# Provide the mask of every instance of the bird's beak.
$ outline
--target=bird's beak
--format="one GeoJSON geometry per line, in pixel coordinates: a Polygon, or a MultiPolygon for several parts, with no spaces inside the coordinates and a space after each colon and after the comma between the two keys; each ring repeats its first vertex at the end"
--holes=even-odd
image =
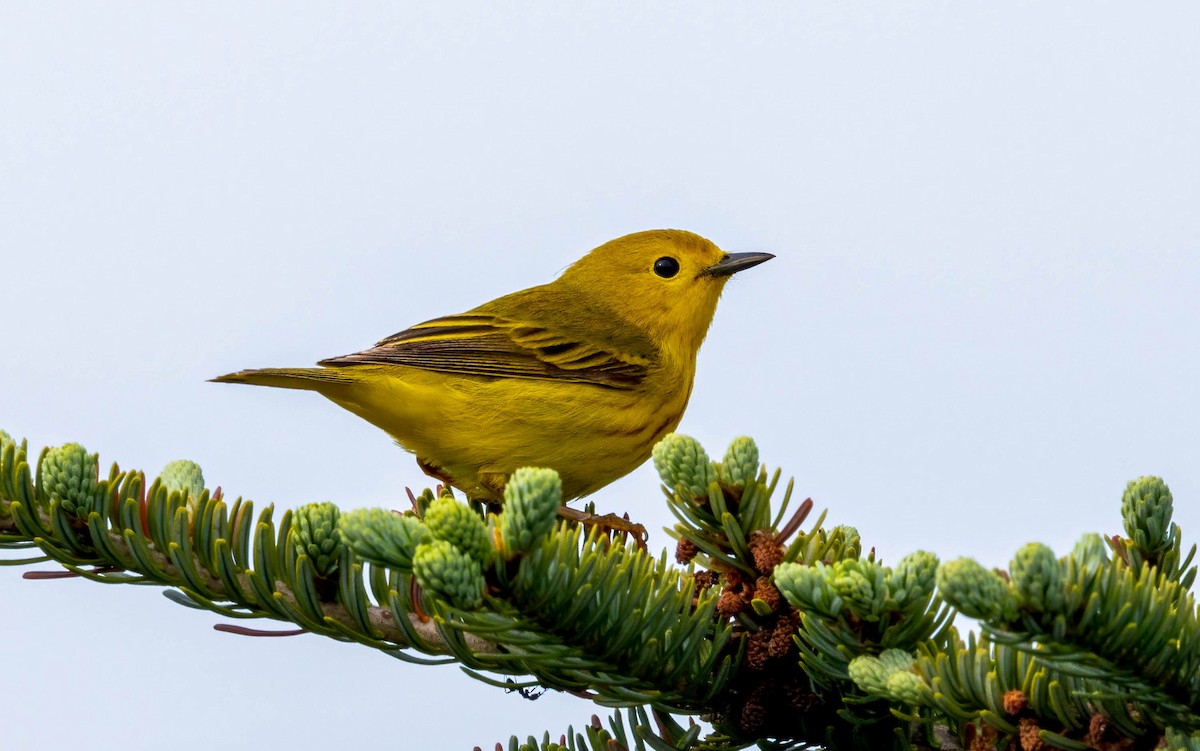
{"type": "Polygon", "coordinates": [[[740,271],[760,264],[775,257],[774,255],[767,253],[749,253],[735,253],[727,254],[718,263],[706,268],[701,274],[718,277],[728,276],[740,271]]]}

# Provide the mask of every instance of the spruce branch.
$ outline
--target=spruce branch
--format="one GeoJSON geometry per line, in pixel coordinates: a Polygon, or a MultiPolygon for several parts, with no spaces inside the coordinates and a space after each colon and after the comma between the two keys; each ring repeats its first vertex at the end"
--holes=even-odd
{"type": "Polygon", "coordinates": [[[330,504],[313,504],[285,514],[276,529],[270,507],[255,517],[250,501],[225,502],[220,491],[196,490],[193,482],[169,482],[113,467],[106,479],[99,478],[97,458],[76,446],[46,451],[31,469],[25,445],[6,441],[0,454],[3,546],[16,549],[34,544],[73,573],[103,582],[157,584],[174,587],[196,605],[232,618],[270,618],[293,622],[308,631],[368,645],[405,659],[420,660],[411,653],[452,657],[482,679],[477,671],[534,677],[543,685],[592,693],[598,702],[617,706],[654,705],[696,712],[733,670],[724,627],[713,617],[716,596],[699,596],[681,573],[629,545],[614,544],[596,533],[584,540],[578,529],[555,524],[555,510],[562,500],[557,476],[538,469],[514,476],[504,514],[484,518],[448,497],[417,503],[425,518],[373,509],[341,516],[330,504]],[[572,596],[596,591],[594,602],[572,596]]]}
{"type": "Polygon", "coordinates": [[[812,500],[791,507],[792,481],[775,504],[781,472],[768,473],[752,440],[737,438],[718,463],[688,436],[670,435],[653,452],[674,517],[677,566],[627,540],[556,520],[562,487],[553,471],[526,467],[511,476],[499,512],[441,491],[411,495],[411,510],[365,509],[344,513],[331,503],[309,504],[281,515],[208,488],[198,465],[175,461],[156,479],[114,466],[102,477],[98,457],[75,444],[44,450],[32,461],[27,447],[0,431],[0,548],[39,555],[2,562],[19,566],[52,559],[73,574],[108,583],[154,584],[170,588],[172,599],[234,619],[269,618],[418,663],[457,662],[474,678],[506,688],[555,687],[619,709],[605,730],[597,720],[579,732],[509,741],[508,749],[625,749],[731,751],[753,745],[766,749],[1137,749],[1157,747],[1200,751],[1200,617],[1192,593],[1195,547],[1185,554],[1169,490],[1159,478],[1139,478],[1127,487],[1122,506],[1126,537],[1087,535],[1062,559],[1039,543],[1021,547],[1006,572],[990,571],[968,559],[946,562],[920,550],[886,566],[849,525],[826,527],[824,511],[811,521],[812,500]],[[984,632],[961,639],[951,623],[957,611],[981,619],[984,632]],[[697,714],[712,723],[712,732],[681,724],[671,714],[697,714]]]}
{"type": "MultiPolygon", "coordinates": [[[[0,548],[18,550],[39,547],[46,556],[2,561],[8,565],[23,565],[50,559],[77,575],[104,583],[154,584],[176,588],[196,605],[230,618],[268,618],[293,622],[309,630],[339,639],[360,641],[392,653],[411,648],[434,655],[451,653],[443,634],[433,623],[419,617],[400,594],[408,588],[383,569],[367,570],[377,602],[367,603],[363,564],[343,557],[344,566],[335,587],[336,595],[324,598],[317,595],[319,576],[310,557],[290,534],[294,513],[285,512],[277,529],[270,506],[254,518],[253,503],[239,499],[229,506],[219,492],[204,490],[194,499],[189,490],[172,490],[159,478],[148,485],[142,472],[122,472],[115,463],[106,479],[98,479],[95,457],[70,447],[65,455],[74,459],[61,481],[59,463],[41,461],[31,471],[26,444],[8,441],[0,449],[0,548]],[[84,518],[77,514],[78,505],[67,506],[61,488],[70,488],[86,470],[96,499],[84,518]],[[36,484],[35,477],[55,480],[36,484]]],[[[496,649],[490,642],[472,636],[470,646],[481,653],[496,649]]],[[[49,449],[42,457],[57,456],[49,449]]]]}

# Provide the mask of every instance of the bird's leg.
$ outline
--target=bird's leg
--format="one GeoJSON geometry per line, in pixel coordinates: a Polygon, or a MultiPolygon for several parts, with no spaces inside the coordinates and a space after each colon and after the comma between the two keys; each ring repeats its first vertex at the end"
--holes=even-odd
{"type": "Polygon", "coordinates": [[[612,532],[631,537],[639,549],[645,550],[648,537],[648,533],[643,525],[631,522],[627,514],[623,516],[618,516],[614,514],[599,515],[575,509],[563,505],[558,507],[558,517],[589,527],[596,527],[605,532],[612,532]]]}

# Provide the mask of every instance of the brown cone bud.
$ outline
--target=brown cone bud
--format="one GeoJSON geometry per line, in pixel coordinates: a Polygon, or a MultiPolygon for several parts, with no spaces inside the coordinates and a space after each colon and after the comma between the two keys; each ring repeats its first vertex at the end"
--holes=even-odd
{"type": "Polygon", "coordinates": [[[737,593],[726,589],[720,596],[718,600],[717,607],[718,612],[724,617],[728,618],[734,616],[746,608],[746,601],[737,593]]]}
{"type": "Polygon", "coordinates": [[[689,539],[685,537],[681,537],[677,542],[675,554],[675,558],[678,563],[685,565],[691,562],[698,553],[698,549],[694,543],[689,539]]]}
{"type": "Polygon", "coordinates": [[[774,612],[778,609],[782,601],[782,597],[780,593],[768,577],[764,576],[759,578],[756,582],[754,594],[754,598],[761,600],[774,612]]]}
{"type": "Polygon", "coordinates": [[[1044,751],[1047,747],[1045,743],[1039,736],[1040,728],[1035,720],[1031,718],[1024,718],[1019,721],[1019,737],[1022,751],[1044,751]]]}
{"type": "Polygon", "coordinates": [[[1028,699],[1022,691],[1016,689],[1012,689],[1004,693],[1003,700],[1003,706],[1006,713],[1010,715],[1017,715],[1024,711],[1028,706],[1028,699]]]}

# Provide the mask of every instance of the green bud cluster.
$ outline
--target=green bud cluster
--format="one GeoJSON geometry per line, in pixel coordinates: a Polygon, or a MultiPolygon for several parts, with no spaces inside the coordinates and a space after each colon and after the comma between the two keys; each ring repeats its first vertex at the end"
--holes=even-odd
{"type": "Polygon", "coordinates": [[[873,561],[846,558],[827,565],[820,561],[811,566],[791,562],[780,564],[774,571],[774,583],[789,602],[800,609],[835,618],[845,608],[859,618],[870,621],[878,620],[886,611],[926,605],[935,585],[938,567],[938,558],[929,552],[918,551],[903,558],[893,570],[873,561]]]}
{"type": "Polygon", "coordinates": [[[860,533],[855,527],[848,525],[839,525],[833,529],[833,534],[839,536],[839,542],[837,546],[837,551],[834,556],[835,559],[857,559],[861,557],[862,546],[860,533]]]}
{"type": "Polygon", "coordinates": [[[1062,566],[1050,548],[1040,543],[1029,543],[1019,549],[1010,564],[1011,589],[1017,596],[1022,606],[1036,613],[1045,613],[1056,614],[1062,612],[1064,601],[1064,588],[1062,566]]]}
{"type": "MultiPolygon", "coordinates": [[[[424,590],[458,608],[473,609],[481,606],[485,584],[482,567],[493,557],[492,537],[486,524],[478,514],[448,495],[444,495],[427,504],[424,519],[376,508],[356,510],[340,515],[332,504],[313,504],[298,511],[293,530],[306,551],[333,556],[342,540],[358,558],[413,574],[424,590]]],[[[527,471],[512,496],[525,500],[517,503],[519,517],[526,519],[536,510],[545,493],[532,493],[527,471]]],[[[550,485],[542,474],[545,470],[535,470],[533,475],[537,488],[550,485]]],[[[562,498],[557,474],[550,471],[556,496],[562,498]]],[[[335,558],[329,561],[331,572],[338,562],[335,558]]],[[[556,506],[550,511],[552,524],[556,506]]]]}
{"type": "Polygon", "coordinates": [[[415,517],[402,515],[380,508],[354,510],[340,515],[337,526],[345,543],[349,545],[356,556],[369,562],[396,568],[406,572],[412,570],[414,555],[419,544],[427,538],[428,531],[425,525],[415,517]]]}
{"type": "Polygon", "coordinates": [[[915,673],[907,671],[898,671],[890,674],[887,681],[887,691],[893,700],[909,705],[919,705],[922,701],[924,694],[929,690],[927,685],[923,679],[915,673]]]}
{"type": "Polygon", "coordinates": [[[500,530],[504,553],[508,559],[530,550],[553,529],[562,500],[562,488],[560,476],[552,469],[526,467],[518,469],[511,475],[505,487],[503,512],[500,518],[500,530]]]}
{"type": "Polygon", "coordinates": [[[832,573],[830,583],[835,594],[843,600],[848,608],[857,616],[866,620],[877,620],[884,608],[888,593],[887,585],[888,573],[884,567],[878,563],[848,558],[833,564],[829,569],[832,573]]]}
{"type": "Polygon", "coordinates": [[[1160,477],[1144,476],[1128,483],[1122,498],[1121,509],[1126,532],[1136,546],[1145,553],[1152,555],[1165,552],[1172,547],[1172,531],[1173,497],[1166,483],[1160,477]]]}
{"type": "Polygon", "coordinates": [[[340,561],[344,545],[338,526],[340,511],[335,504],[328,502],[303,505],[294,512],[294,521],[291,531],[295,543],[311,560],[317,574],[326,578],[335,572],[340,561]]]}
{"type": "Polygon", "coordinates": [[[481,605],[485,582],[479,562],[446,540],[436,539],[420,544],[413,558],[413,571],[419,583],[424,589],[441,597],[454,606],[464,609],[474,609],[481,605]]]}
{"type": "Polygon", "coordinates": [[[466,505],[458,502],[452,496],[444,495],[432,502],[425,513],[424,520],[432,536],[450,543],[480,563],[487,564],[491,559],[493,552],[492,538],[483,519],[466,505]]]}
{"type": "Polygon", "coordinates": [[[733,439],[720,465],[719,478],[721,483],[733,489],[741,490],[748,484],[754,482],[758,475],[760,466],[759,453],[757,446],[751,438],[744,436],[733,439]]]}
{"type": "Polygon", "coordinates": [[[936,582],[943,598],[966,616],[983,620],[1008,619],[1015,616],[1016,602],[1005,581],[995,572],[987,569],[973,559],[960,558],[942,564],[938,567],[936,582]]]}
{"type": "Polygon", "coordinates": [[[794,606],[805,611],[815,612],[828,617],[835,617],[841,612],[844,603],[831,585],[832,571],[820,561],[812,566],[791,562],[776,565],[773,574],[775,585],[788,601],[794,606]]]}
{"type": "Polygon", "coordinates": [[[45,455],[41,468],[41,488],[48,500],[60,502],[62,508],[70,515],[84,519],[94,507],[98,494],[98,461],[95,455],[89,454],[79,443],[70,443],[51,449],[45,455]]]}
{"type": "Polygon", "coordinates": [[[939,561],[936,555],[925,551],[917,551],[906,556],[899,561],[887,578],[887,588],[890,596],[901,609],[910,604],[923,603],[934,590],[939,561]]]}
{"type": "Polygon", "coordinates": [[[684,497],[695,498],[707,497],[709,484],[717,480],[716,470],[703,448],[694,438],[682,434],[672,433],[664,437],[654,448],[652,453],[654,465],[662,481],[668,488],[684,497]]]}
{"type": "Polygon", "coordinates": [[[913,672],[915,661],[911,654],[899,649],[886,649],[878,656],[862,655],[855,658],[849,663],[848,671],[851,679],[865,692],[871,695],[910,705],[920,705],[929,688],[921,676],[913,672]]]}
{"type": "Polygon", "coordinates": [[[915,660],[910,653],[900,649],[886,649],[881,652],[878,658],[890,674],[899,671],[908,671],[912,669],[915,664],[915,660]]]}
{"type": "MultiPolygon", "coordinates": [[[[442,495],[427,506],[423,521],[431,536],[418,546],[413,557],[413,573],[423,588],[459,608],[474,609],[481,605],[485,583],[482,569],[493,557],[492,536],[483,519],[475,512],[449,495],[442,495]]],[[[517,517],[527,521],[531,516],[531,503],[534,517],[551,489],[561,499],[561,488],[557,473],[547,470],[518,470],[517,486],[510,480],[506,489],[506,499],[510,496],[508,488],[513,488],[511,496],[524,498],[524,503],[518,503],[517,517]]],[[[556,503],[550,513],[551,525],[557,508],[556,503]]],[[[530,539],[544,535],[546,531],[540,531],[530,539]]],[[[532,526],[542,529],[540,522],[532,526]]],[[[505,514],[509,511],[506,500],[505,514]]]]}
{"type": "Polygon", "coordinates": [[[1171,751],[1194,751],[1200,748],[1200,731],[1193,731],[1189,734],[1187,730],[1180,730],[1173,728],[1167,728],[1164,734],[1165,745],[1161,745],[1157,748],[1165,748],[1171,751]]]}
{"type": "Polygon", "coordinates": [[[869,695],[883,697],[887,697],[887,683],[889,672],[880,659],[871,655],[861,655],[852,659],[848,667],[848,673],[850,678],[858,687],[869,695]]]}
{"type": "Polygon", "coordinates": [[[1109,563],[1108,547],[1104,540],[1099,534],[1093,532],[1084,534],[1076,543],[1072,551],[1071,555],[1082,569],[1089,572],[1093,572],[1109,563]]]}
{"type": "MultiPolygon", "coordinates": [[[[15,442],[9,434],[0,428],[0,471],[9,471],[3,460],[3,455],[7,448],[8,444],[15,444],[15,442]]],[[[0,519],[4,519],[10,516],[9,509],[9,505],[4,498],[0,495],[0,519]]]]}
{"type": "Polygon", "coordinates": [[[189,460],[182,459],[169,462],[160,473],[160,482],[169,491],[179,492],[186,495],[188,505],[190,509],[194,509],[205,487],[205,482],[202,470],[198,464],[189,460]]]}

